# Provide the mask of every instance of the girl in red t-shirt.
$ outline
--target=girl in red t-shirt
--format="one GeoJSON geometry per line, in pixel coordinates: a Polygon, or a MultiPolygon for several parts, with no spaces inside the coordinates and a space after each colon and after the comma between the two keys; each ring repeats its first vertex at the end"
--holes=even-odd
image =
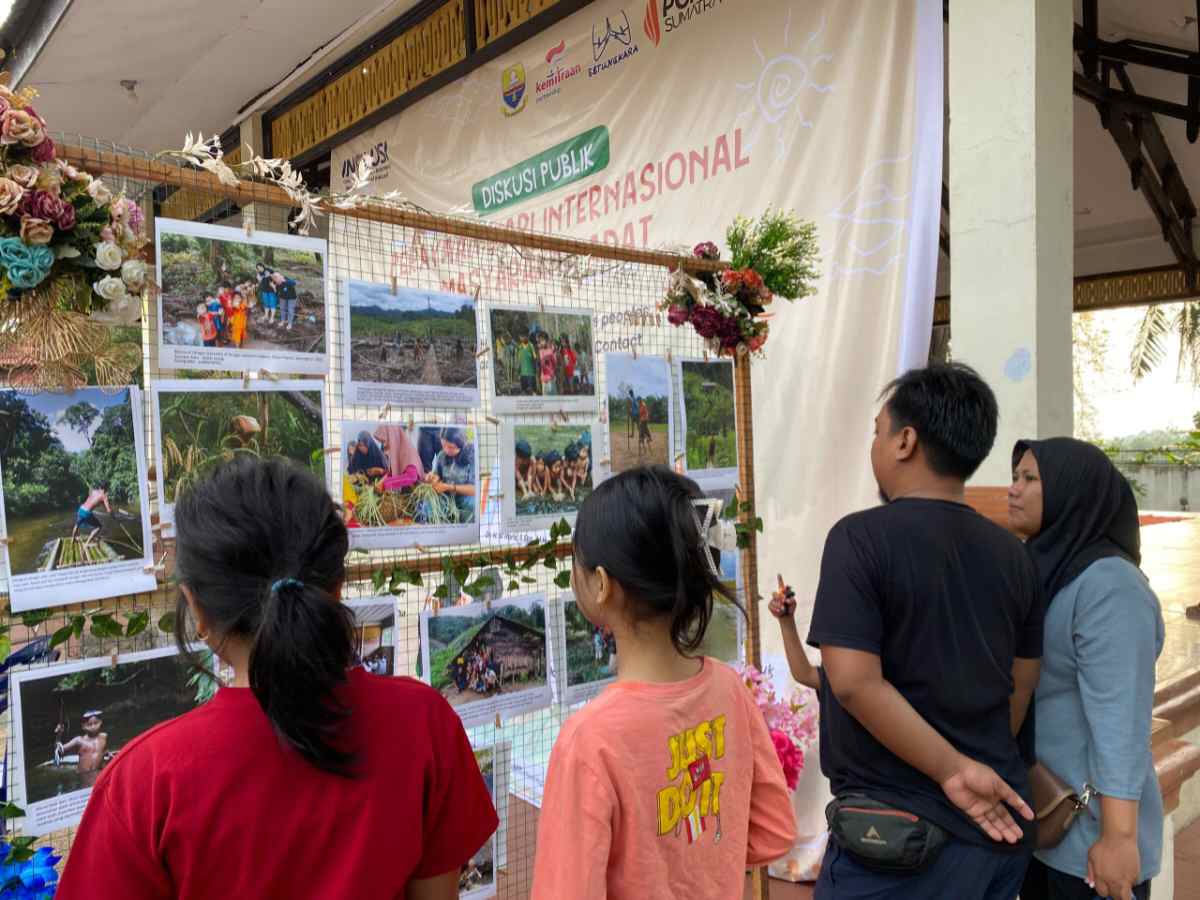
{"type": "Polygon", "coordinates": [[[349,538],[338,509],[316,477],[285,461],[237,457],[182,493],[175,506],[179,592],[175,634],[183,653],[193,640],[203,641],[234,670],[233,682],[205,705],[134,738],[105,769],[92,792],[56,896],[61,900],[223,900],[230,897],[404,898],[408,900],[456,900],[461,870],[498,827],[493,802],[458,716],[435,690],[412,679],[372,675],[354,664],[355,618],[340,601],[349,538]]]}

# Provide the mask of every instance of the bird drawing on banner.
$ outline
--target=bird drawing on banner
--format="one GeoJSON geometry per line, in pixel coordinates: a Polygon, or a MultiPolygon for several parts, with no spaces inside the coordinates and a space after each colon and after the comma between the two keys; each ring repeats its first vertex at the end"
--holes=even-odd
{"type": "Polygon", "coordinates": [[[622,11],[616,27],[614,27],[611,17],[606,16],[602,34],[599,25],[593,25],[592,32],[592,38],[594,61],[598,62],[604,57],[611,39],[614,39],[621,44],[628,47],[632,44],[632,34],[627,15],[622,11]]]}

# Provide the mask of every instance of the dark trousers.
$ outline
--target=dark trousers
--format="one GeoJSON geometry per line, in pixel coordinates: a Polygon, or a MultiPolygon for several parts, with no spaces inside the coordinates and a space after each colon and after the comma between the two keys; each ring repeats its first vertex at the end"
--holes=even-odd
{"type": "Polygon", "coordinates": [[[934,862],[920,872],[911,874],[882,874],[862,866],[830,839],[815,890],[815,900],[1016,900],[1031,855],[1027,853],[997,851],[951,839],[934,862]]]}
{"type": "MultiPolygon", "coordinates": [[[[1034,859],[1030,864],[1020,894],[1021,900],[1098,900],[1098,896],[1086,883],[1083,879],[1057,871],[1034,859]]],[[[1133,894],[1135,900],[1150,900],[1150,882],[1146,881],[1134,887],[1133,894]]]]}

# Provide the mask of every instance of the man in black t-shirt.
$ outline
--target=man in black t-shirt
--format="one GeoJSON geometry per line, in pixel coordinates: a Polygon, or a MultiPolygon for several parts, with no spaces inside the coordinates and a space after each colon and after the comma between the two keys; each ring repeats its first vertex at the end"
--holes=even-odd
{"type": "MultiPolygon", "coordinates": [[[[1011,900],[1017,895],[1031,851],[1032,827],[1027,774],[1013,736],[1023,719],[1038,676],[1044,606],[1036,571],[1018,540],[965,505],[965,483],[990,451],[996,435],[997,403],[991,390],[972,369],[955,363],[911,371],[888,386],[871,450],[871,462],[885,505],[846,517],[831,530],[825,546],[809,642],[822,650],[820,745],[822,766],[835,796],[860,794],[938,825],[950,837],[939,857],[919,872],[887,875],[868,868],[832,840],[824,860],[816,898],[952,898],[956,900],[1011,900]]],[[[790,643],[786,616],[783,627],[790,654],[803,651],[793,633],[790,643]]]]}

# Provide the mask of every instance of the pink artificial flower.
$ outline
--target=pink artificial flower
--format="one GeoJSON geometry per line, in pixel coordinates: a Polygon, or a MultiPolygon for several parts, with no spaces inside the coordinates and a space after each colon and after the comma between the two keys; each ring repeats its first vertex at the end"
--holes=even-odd
{"type": "Polygon", "coordinates": [[[54,228],[50,222],[42,219],[22,215],[20,227],[20,238],[27,245],[44,245],[50,243],[54,234],[54,228]]]}
{"type": "Polygon", "coordinates": [[[696,245],[693,250],[693,255],[698,258],[709,260],[714,260],[719,259],[720,255],[719,249],[712,241],[705,241],[696,245]]]}
{"type": "Polygon", "coordinates": [[[128,204],[128,226],[134,232],[139,232],[144,224],[144,214],[140,206],[130,199],[126,199],[126,204],[128,204]]]}
{"type": "Polygon", "coordinates": [[[115,243],[115,236],[111,226],[104,226],[100,232],[100,238],[102,242],[109,243],[115,243]]]}
{"type": "Polygon", "coordinates": [[[10,145],[21,144],[27,147],[33,147],[42,142],[45,136],[44,127],[37,117],[26,110],[10,109],[0,116],[0,144],[10,145]]]}
{"type": "Polygon", "coordinates": [[[49,191],[38,189],[26,193],[20,202],[20,210],[22,214],[31,217],[51,221],[57,220],[62,210],[63,202],[49,191]]]}
{"type": "Polygon", "coordinates": [[[73,229],[76,223],[76,213],[75,208],[72,204],[64,202],[60,213],[55,222],[59,230],[66,231],[73,229]]]}
{"type": "Polygon", "coordinates": [[[16,164],[9,167],[4,176],[14,181],[22,187],[26,189],[31,189],[36,186],[40,173],[39,169],[34,167],[22,164],[16,164]]]}
{"type": "Polygon", "coordinates": [[[750,352],[758,352],[765,344],[768,337],[764,334],[758,334],[748,340],[747,345],[750,352]]]}
{"type": "Polygon", "coordinates": [[[51,162],[55,157],[55,146],[52,138],[46,137],[43,141],[32,148],[31,153],[31,158],[38,163],[44,163],[51,162]]]}
{"type": "Polygon", "coordinates": [[[782,767],[787,785],[789,790],[795,790],[804,765],[804,755],[789,737],[779,730],[772,730],[770,733],[774,747],[782,767]]]}
{"type": "Polygon", "coordinates": [[[24,193],[23,187],[15,181],[6,177],[0,179],[0,215],[10,215],[16,212],[24,193]]]}

